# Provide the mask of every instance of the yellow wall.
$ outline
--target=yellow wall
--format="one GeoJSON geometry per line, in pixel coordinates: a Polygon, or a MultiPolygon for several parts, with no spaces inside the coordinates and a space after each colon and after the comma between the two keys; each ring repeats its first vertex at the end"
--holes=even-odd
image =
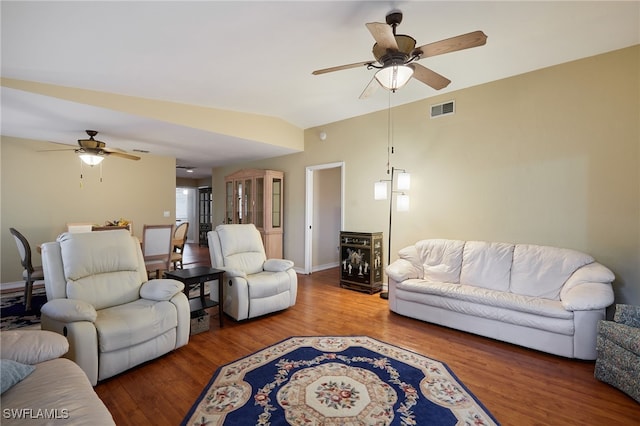
{"type": "Polygon", "coordinates": [[[21,281],[22,273],[17,248],[8,228],[14,227],[28,238],[34,253],[34,263],[40,264],[40,258],[36,251],[36,245],[53,240],[66,229],[67,222],[92,222],[99,224],[122,217],[132,221],[134,234],[141,238],[144,224],[175,223],[175,158],[145,155],[138,162],[112,157],[105,159],[102,164],[102,182],[100,182],[100,166],[83,167],[83,187],[80,186],[80,161],[73,151],[41,152],[45,150],[58,149],[53,144],[16,138],[2,137],[0,141],[1,185],[0,227],[1,231],[1,283],[21,281]],[[164,211],[169,211],[169,217],[164,217],[164,211]]]}
{"type": "MultiPolygon", "coordinates": [[[[423,238],[448,238],[526,243],[565,247],[587,252],[615,272],[616,301],[640,304],[640,46],[629,48],[446,94],[393,109],[395,153],[390,164],[411,171],[411,207],[408,213],[393,213],[392,260],[399,249],[423,238]],[[456,103],[456,115],[429,119],[430,105],[454,99],[456,103]]],[[[301,267],[304,263],[305,167],[339,161],[346,162],[345,228],[351,231],[384,231],[386,242],[388,226],[388,203],[373,200],[373,182],[386,178],[387,148],[387,111],[376,113],[305,130],[305,152],[274,159],[214,169],[214,224],[222,223],[224,203],[223,176],[244,166],[285,170],[285,255],[301,267]],[[318,136],[321,130],[327,133],[327,140],[321,141],[318,136]]],[[[410,90],[415,81],[402,90],[410,90]]]]}

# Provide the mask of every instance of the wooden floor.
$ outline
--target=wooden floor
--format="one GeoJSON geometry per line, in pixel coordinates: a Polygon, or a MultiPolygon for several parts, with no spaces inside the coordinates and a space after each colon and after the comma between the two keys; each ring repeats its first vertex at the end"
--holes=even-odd
{"type": "MultiPolygon", "coordinates": [[[[222,330],[217,323],[216,308],[211,309],[211,325],[209,331],[192,336],[188,345],[162,357],[98,384],[96,390],[112,414],[118,425],[178,425],[218,367],[294,335],[367,335],[445,362],[468,388],[503,425],[638,425],[640,417],[640,404],[616,389],[595,379],[593,375],[594,363],[562,358],[407,318],[390,312],[386,303],[378,294],[370,295],[340,288],[338,270],[332,269],[307,276],[299,275],[298,299],[295,306],[279,313],[239,323],[225,316],[222,330]]],[[[189,244],[185,253],[185,267],[208,263],[208,249],[189,244]]]]}

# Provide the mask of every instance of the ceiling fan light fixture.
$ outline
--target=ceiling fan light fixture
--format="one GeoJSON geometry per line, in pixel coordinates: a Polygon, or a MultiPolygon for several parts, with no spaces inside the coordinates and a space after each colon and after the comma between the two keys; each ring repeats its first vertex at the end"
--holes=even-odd
{"type": "Polygon", "coordinates": [[[90,166],[94,166],[99,164],[103,161],[104,157],[103,155],[97,155],[85,153],[81,153],[83,154],[79,154],[80,159],[86,164],[90,166]]]}
{"type": "Polygon", "coordinates": [[[394,92],[399,89],[405,86],[414,73],[414,69],[408,65],[400,64],[391,64],[379,70],[375,75],[376,80],[385,88],[394,92]]]}

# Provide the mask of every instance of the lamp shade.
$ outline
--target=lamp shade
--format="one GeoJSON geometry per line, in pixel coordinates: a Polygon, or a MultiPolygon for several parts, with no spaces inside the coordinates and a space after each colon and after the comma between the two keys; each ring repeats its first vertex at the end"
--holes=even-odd
{"type": "Polygon", "coordinates": [[[402,191],[405,190],[409,190],[410,188],[410,174],[407,172],[400,172],[402,173],[398,173],[397,180],[397,189],[402,191]]]}
{"type": "Polygon", "coordinates": [[[88,154],[84,153],[79,155],[80,159],[86,164],[92,166],[100,164],[104,158],[104,156],[98,155],[88,154]]]}
{"type": "Polygon", "coordinates": [[[374,190],[374,199],[377,200],[383,200],[387,199],[387,182],[381,181],[375,183],[374,190]]]}
{"type": "Polygon", "coordinates": [[[397,211],[400,212],[404,212],[409,211],[409,196],[405,194],[399,194],[397,197],[397,211]]]}
{"type": "Polygon", "coordinates": [[[411,67],[403,65],[390,65],[379,70],[375,75],[375,77],[380,84],[388,90],[394,91],[406,85],[409,80],[412,76],[414,71],[411,67]]]}

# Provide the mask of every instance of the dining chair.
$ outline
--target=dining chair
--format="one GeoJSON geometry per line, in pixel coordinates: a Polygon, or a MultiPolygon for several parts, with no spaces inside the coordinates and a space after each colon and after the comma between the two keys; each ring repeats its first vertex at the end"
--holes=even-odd
{"type": "Polygon", "coordinates": [[[91,232],[92,230],[93,224],[84,222],[82,223],[67,223],[67,232],[74,233],[87,232],[91,232]]]}
{"type": "Polygon", "coordinates": [[[25,281],[24,297],[25,311],[29,311],[31,307],[33,284],[36,281],[40,281],[44,280],[44,275],[42,266],[33,266],[32,261],[32,254],[30,245],[26,238],[18,231],[14,228],[10,228],[10,232],[13,236],[16,242],[20,256],[23,269],[23,278],[25,281]]]}
{"type": "Polygon", "coordinates": [[[187,235],[189,224],[188,222],[184,222],[176,227],[173,237],[173,250],[171,254],[171,260],[174,269],[178,269],[178,262],[181,270],[183,268],[183,257],[184,247],[186,243],[187,239],[187,235]]]}
{"type": "Polygon", "coordinates": [[[161,271],[170,270],[172,249],[173,231],[174,225],[171,224],[167,225],[143,225],[143,238],[142,245],[143,255],[147,271],[155,271],[157,278],[162,278],[161,271]]]}

